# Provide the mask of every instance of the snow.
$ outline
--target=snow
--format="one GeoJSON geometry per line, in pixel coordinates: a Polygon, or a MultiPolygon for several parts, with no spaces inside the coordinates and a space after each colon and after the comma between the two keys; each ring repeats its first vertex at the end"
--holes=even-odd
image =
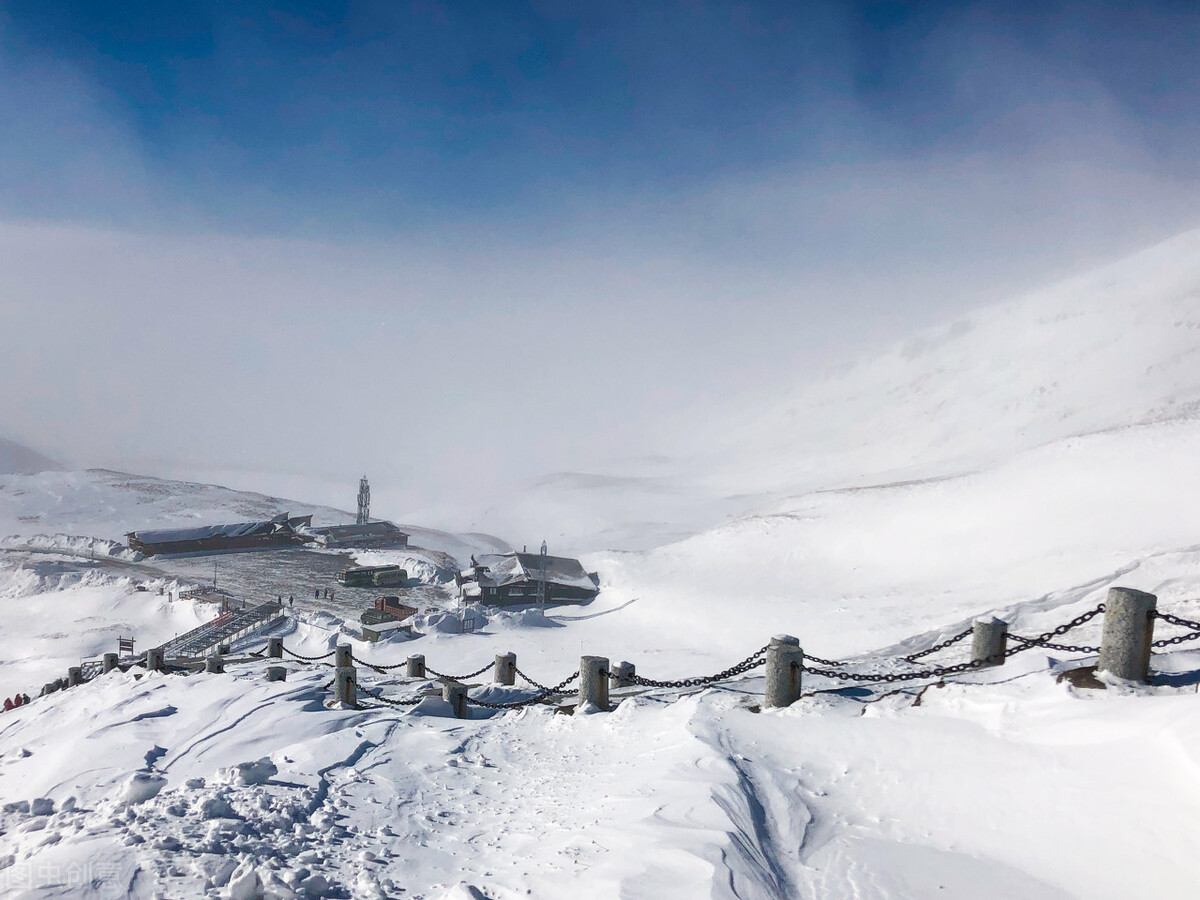
{"type": "MultiPolygon", "coordinates": [[[[1190,860],[1200,834],[1200,650],[1189,643],[1155,653],[1153,683],[1089,689],[1062,678],[1074,655],[1034,649],[940,685],[841,686],[807,673],[804,697],[788,709],[760,711],[761,669],[713,688],[615,690],[612,711],[573,716],[546,704],[455,719],[435,684],[358,667],[363,691],[422,701],[411,707],[333,704],[328,665],[242,657],[261,637],[235,647],[225,674],[113,673],[0,715],[0,890],[24,896],[148,897],[673,898],[1192,898],[1190,860]],[[286,682],[267,681],[267,665],[287,668],[286,682]]],[[[533,688],[491,685],[489,661],[514,651],[521,671],[542,684],[557,684],[588,654],[632,661],[644,678],[670,679],[716,672],[750,655],[776,633],[796,634],[806,651],[878,672],[993,615],[1019,634],[1039,634],[1094,607],[1114,585],[1156,592],[1161,610],[1200,619],[1200,468],[1200,231],[1084,278],[969,316],[747,412],[691,458],[655,463],[654,472],[551,478],[463,527],[535,522],[566,508],[552,552],[576,549],[601,577],[601,596],[585,607],[492,611],[474,604],[415,616],[417,638],[368,644],[337,614],[298,609],[280,630],[290,651],[315,657],[348,642],[359,660],[390,667],[419,652],[438,672],[472,673],[471,697],[492,702],[533,697],[533,688]]],[[[117,540],[126,530],[266,518],[286,509],[330,518],[344,513],[221,488],[92,471],[0,476],[0,532],[15,536],[0,553],[0,598],[8,607],[0,663],[5,692],[30,691],[132,629],[147,647],[207,617],[203,605],[160,597],[146,565],[105,544],[91,561],[91,538],[117,540]]],[[[476,553],[508,552],[501,539],[402,526],[422,549],[356,552],[361,564],[400,564],[424,584],[444,583],[476,553]]],[[[1070,634],[1072,643],[1098,643],[1099,616],[1070,634]]],[[[967,641],[929,657],[949,664],[966,658],[967,641]]]]}

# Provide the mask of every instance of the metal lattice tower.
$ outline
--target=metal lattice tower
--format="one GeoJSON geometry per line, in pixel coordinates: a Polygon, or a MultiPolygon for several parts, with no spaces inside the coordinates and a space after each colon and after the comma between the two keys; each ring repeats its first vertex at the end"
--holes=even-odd
{"type": "Polygon", "coordinates": [[[356,524],[362,525],[369,523],[370,490],[368,480],[364,474],[360,481],[358,496],[358,510],[356,524]]]}
{"type": "Polygon", "coordinates": [[[540,573],[541,577],[539,582],[538,593],[539,604],[543,612],[545,607],[548,592],[546,582],[546,567],[548,551],[547,542],[543,540],[540,550],[540,573]]]}

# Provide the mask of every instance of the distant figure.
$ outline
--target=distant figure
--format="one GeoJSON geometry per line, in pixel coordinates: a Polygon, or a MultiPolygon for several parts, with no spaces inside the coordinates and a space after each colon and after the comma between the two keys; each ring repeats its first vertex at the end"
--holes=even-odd
{"type": "Polygon", "coordinates": [[[334,599],[335,591],[331,590],[329,594],[329,599],[334,599]]]}
{"type": "Polygon", "coordinates": [[[13,699],[13,707],[18,707],[23,705],[23,699],[21,694],[16,694],[13,699]]]}
{"type": "Polygon", "coordinates": [[[6,698],[4,702],[4,711],[10,711],[13,709],[13,705],[11,699],[6,698]]]}
{"type": "Polygon", "coordinates": [[[28,704],[31,702],[30,698],[28,694],[24,694],[23,696],[23,700],[24,704],[28,704]]]}
{"type": "Polygon", "coordinates": [[[293,597],[289,594],[289,607],[293,607],[294,605],[294,601],[293,597]]]}
{"type": "Polygon", "coordinates": [[[281,603],[282,603],[282,594],[278,595],[278,602],[281,603]]]}
{"type": "Polygon", "coordinates": [[[320,589],[315,587],[314,592],[314,599],[320,599],[320,589]]]}

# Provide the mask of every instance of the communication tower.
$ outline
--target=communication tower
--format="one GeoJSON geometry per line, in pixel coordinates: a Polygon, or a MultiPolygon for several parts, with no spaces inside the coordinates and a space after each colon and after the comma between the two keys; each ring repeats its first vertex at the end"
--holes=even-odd
{"type": "Polygon", "coordinates": [[[547,595],[546,574],[546,566],[548,550],[547,543],[543,540],[540,550],[540,572],[541,576],[538,588],[538,596],[539,604],[543,613],[544,612],[547,595]]]}
{"type": "Polygon", "coordinates": [[[370,497],[370,490],[367,477],[364,475],[360,481],[358,496],[358,510],[356,524],[360,525],[367,524],[370,519],[369,513],[370,497]]]}

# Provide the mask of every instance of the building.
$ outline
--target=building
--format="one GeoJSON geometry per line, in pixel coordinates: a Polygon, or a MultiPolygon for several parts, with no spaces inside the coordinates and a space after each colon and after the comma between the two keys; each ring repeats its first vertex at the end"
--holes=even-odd
{"type": "Polygon", "coordinates": [[[383,566],[364,566],[350,567],[339,572],[337,576],[338,583],[347,587],[373,587],[402,586],[407,578],[406,570],[397,565],[387,565],[383,566]]]}
{"type": "Polygon", "coordinates": [[[267,521],[194,527],[182,529],[137,531],[126,534],[128,547],[147,556],[195,553],[208,553],[235,550],[264,550],[303,545],[311,540],[311,516],[290,517],[290,513],[283,513],[267,521]]]}
{"type": "Polygon", "coordinates": [[[459,573],[456,579],[464,599],[476,600],[486,605],[506,605],[536,603],[541,599],[540,586],[545,585],[545,603],[584,603],[598,595],[598,573],[587,573],[578,559],[520,552],[507,554],[472,557],[472,568],[459,573]]]}
{"type": "Polygon", "coordinates": [[[357,524],[311,527],[309,530],[314,537],[314,541],[321,546],[332,548],[368,548],[373,547],[404,548],[408,546],[409,535],[389,521],[374,521],[357,524]]]}

